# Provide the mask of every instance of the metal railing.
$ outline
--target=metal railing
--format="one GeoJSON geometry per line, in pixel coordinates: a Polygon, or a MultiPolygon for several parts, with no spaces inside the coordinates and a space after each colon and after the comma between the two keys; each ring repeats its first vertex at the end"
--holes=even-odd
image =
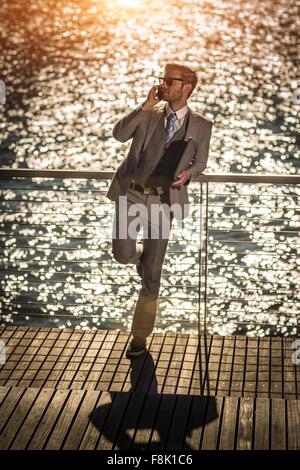
{"type": "MultiPolygon", "coordinates": [[[[191,214],[182,228],[174,226],[163,270],[157,328],[186,331],[196,330],[200,313],[201,324],[211,333],[261,335],[272,334],[293,335],[299,332],[300,304],[299,282],[300,278],[300,176],[292,176],[231,174],[201,176],[190,184],[191,214]]],[[[104,197],[113,172],[59,170],[0,169],[0,267],[1,323],[82,327],[113,327],[128,329],[140,282],[133,267],[120,265],[112,259],[110,237],[113,212],[113,204],[104,197]]]]}

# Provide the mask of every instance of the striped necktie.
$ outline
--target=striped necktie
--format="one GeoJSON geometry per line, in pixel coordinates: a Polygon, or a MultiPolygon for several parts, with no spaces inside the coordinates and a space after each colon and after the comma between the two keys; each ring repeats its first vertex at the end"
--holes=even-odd
{"type": "Polygon", "coordinates": [[[166,141],[167,143],[170,142],[173,137],[175,133],[175,129],[174,124],[177,119],[177,115],[176,112],[171,112],[167,118],[166,135],[166,141]]]}

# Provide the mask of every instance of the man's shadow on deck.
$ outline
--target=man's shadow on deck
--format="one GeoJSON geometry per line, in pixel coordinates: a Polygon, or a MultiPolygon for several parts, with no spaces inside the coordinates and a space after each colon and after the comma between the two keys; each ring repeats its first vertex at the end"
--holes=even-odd
{"type": "Polygon", "coordinates": [[[90,416],[90,420],[99,431],[102,437],[111,442],[113,448],[122,450],[131,448],[137,450],[148,449],[179,448],[192,449],[186,441],[186,437],[190,438],[194,430],[202,427],[218,417],[216,402],[215,396],[209,396],[209,388],[206,388],[205,396],[203,396],[204,382],[209,383],[208,368],[206,368],[206,376],[202,377],[200,369],[200,395],[195,396],[170,394],[162,394],[158,392],[158,386],[153,359],[149,351],[145,356],[134,358],[131,362],[130,379],[132,388],[127,392],[110,392],[110,402],[95,409],[90,416]],[[172,421],[177,414],[180,435],[172,439],[172,429],[177,429],[172,427],[172,421]],[[140,437],[136,440],[138,433],[140,437]]]}

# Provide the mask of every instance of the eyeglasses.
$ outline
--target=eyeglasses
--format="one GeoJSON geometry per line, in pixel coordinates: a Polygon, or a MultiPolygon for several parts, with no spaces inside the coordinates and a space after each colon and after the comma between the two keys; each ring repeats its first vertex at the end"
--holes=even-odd
{"type": "Polygon", "coordinates": [[[172,86],[174,80],[181,81],[181,82],[185,82],[185,80],[181,78],[173,77],[158,77],[159,81],[161,85],[164,83],[168,86],[172,86]]]}

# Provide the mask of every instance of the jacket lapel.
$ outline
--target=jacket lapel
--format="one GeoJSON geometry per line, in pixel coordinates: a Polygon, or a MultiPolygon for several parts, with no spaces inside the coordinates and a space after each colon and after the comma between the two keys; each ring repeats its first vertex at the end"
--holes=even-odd
{"type": "Polygon", "coordinates": [[[147,131],[144,144],[144,150],[148,144],[155,129],[161,117],[164,112],[165,106],[162,106],[162,107],[154,109],[151,115],[147,131]]]}
{"type": "Polygon", "coordinates": [[[197,138],[197,135],[199,131],[199,127],[197,123],[197,121],[192,110],[189,107],[189,121],[187,130],[185,138],[186,142],[187,141],[192,138],[194,140],[198,139],[197,138]]]}

